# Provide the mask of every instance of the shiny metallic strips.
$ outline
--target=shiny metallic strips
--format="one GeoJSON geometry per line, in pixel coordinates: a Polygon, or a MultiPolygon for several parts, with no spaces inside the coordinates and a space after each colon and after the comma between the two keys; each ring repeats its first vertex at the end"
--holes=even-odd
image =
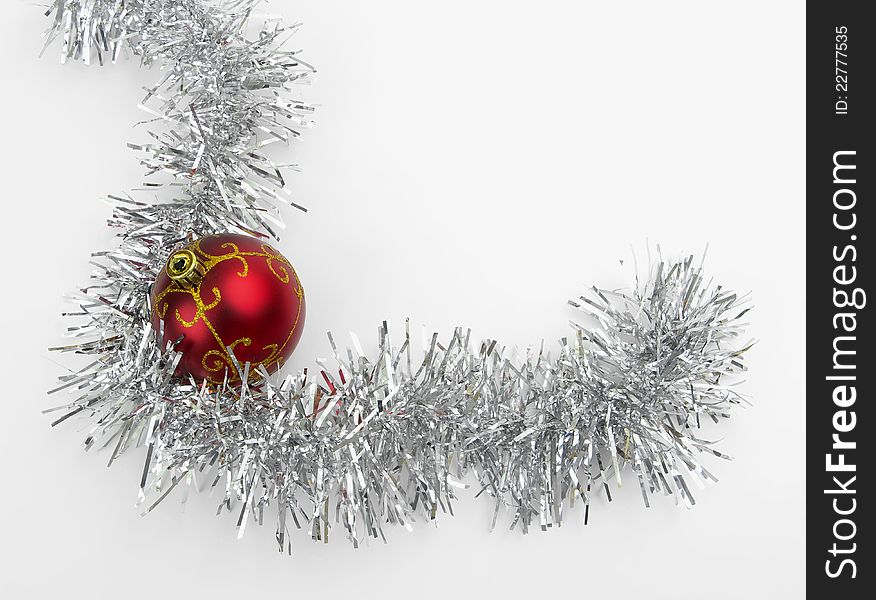
{"type": "Polygon", "coordinates": [[[62,60],[112,62],[125,52],[161,69],[159,82],[146,91],[140,107],[148,114],[150,143],[134,145],[149,178],[142,191],[108,197],[114,208],[109,224],[119,232],[119,246],[93,255],[93,278],[76,293],[70,344],[57,349],[92,356],[88,366],[62,377],[55,391],[74,394],[54,424],[78,414],[94,423],[84,445],[107,447],[109,463],[133,446],[146,449],[138,495],[145,514],[178,488],[215,488],[223,496],[219,508],[236,511],[239,534],[269,511],[275,512],[278,549],[291,552],[290,529],[306,529],[314,540],[326,541],[335,526],[356,546],[369,538],[384,539],[386,525],[405,526],[452,511],[459,490],[476,481],[475,495],[493,497],[493,527],[504,512],[507,526],[523,531],[560,525],[573,502],[583,502],[586,523],[592,498],[624,483],[637,485],[646,506],[659,494],[693,506],[692,488],[716,478],[698,461],[703,452],[724,458],[699,432],[702,420],[721,421],[745,398],[736,390],[748,344],[743,338],[748,301],[708,279],[694,259],[651,259],[648,274],[626,291],[593,288],[570,304],[581,313],[557,348],[535,347],[519,358],[495,341],[474,341],[469,330],[457,329],[449,338],[427,337],[422,351],[414,348],[408,323],[401,332],[381,324],[376,353],[366,353],[355,336],[349,349],[328,338],[333,357],[314,372],[280,377],[260,370],[257,382],[211,385],[173,377],[179,356],[150,325],[149,286],[172,252],[192,238],[226,230],[273,238],[282,224],[279,205],[292,203],[286,167],[272,160],[269,146],[292,141],[310,124],[313,107],[297,98],[293,84],[306,82],[314,70],[285,44],[296,28],[269,20],[255,37],[246,37],[256,0],[53,0],[46,42],[60,41],[62,60]]]}

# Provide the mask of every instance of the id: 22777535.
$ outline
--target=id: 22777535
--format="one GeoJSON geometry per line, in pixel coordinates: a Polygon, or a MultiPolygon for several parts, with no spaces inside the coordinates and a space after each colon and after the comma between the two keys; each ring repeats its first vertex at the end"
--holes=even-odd
{"type": "Polygon", "coordinates": [[[848,45],[847,26],[836,26],[835,31],[835,89],[837,93],[837,100],[835,104],[835,114],[840,115],[848,114],[848,57],[847,53],[848,45]]]}

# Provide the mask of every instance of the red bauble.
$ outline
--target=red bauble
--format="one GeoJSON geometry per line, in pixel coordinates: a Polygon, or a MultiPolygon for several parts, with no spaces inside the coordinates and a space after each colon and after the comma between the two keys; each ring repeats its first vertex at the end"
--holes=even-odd
{"type": "Polygon", "coordinates": [[[294,350],[302,333],[305,317],[305,303],[303,289],[291,263],[271,246],[256,238],[233,234],[218,234],[204,237],[173,253],[155,282],[151,293],[153,326],[157,329],[162,321],[164,329],[163,344],[183,338],[175,348],[183,354],[177,369],[177,375],[190,374],[199,379],[221,382],[227,376],[230,381],[240,380],[239,374],[226,348],[230,348],[241,367],[247,362],[251,363],[250,372],[255,375],[257,366],[262,365],[270,372],[276,371],[294,350]]]}

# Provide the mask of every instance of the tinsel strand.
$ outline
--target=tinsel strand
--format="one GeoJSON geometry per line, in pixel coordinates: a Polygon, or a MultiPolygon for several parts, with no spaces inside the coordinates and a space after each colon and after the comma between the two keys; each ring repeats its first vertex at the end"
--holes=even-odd
{"type": "Polygon", "coordinates": [[[94,357],[89,366],[61,378],[59,390],[72,390],[76,396],[55,424],[79,413],[94,421],[84,445],[110,447],[110,462],[130,447],[146,446],[139,496],[147,513],[179,486],[225,488],[220,508],[237,509],[239,534],[274,504],[279,549],[291,551],[290,525],[309,530],[313,540],[327,540],[332,524],[340,524],[354,546],[367,538],[384,538],[385,524],[409,526],[420,516],[430,519],[449,511],[469,476],[495,501],[493,527],[504,508],[514,529],[546,528],[562,523],[571,503],[583,501],[585,523],[593,496],[601,492],[611,499],[610,481],[633,476],[647,507],[655,494],[673,496],[679,504],[694,504],[689,482],[716,480],[697,460],[702,452],[726,458],[697,434],[702,417],[717,421],[743,400],[734,383],[749,345],[740,343],[748,301],[706,279],[694,259],[652,261],[648,277],[626,292],[595,289],[571,303],[593,328],[576,323],[553,357],[542,346],[517,359],[496,341],[472,342],[470,330],[458,329],[442,344],[436,333],[421,351],[413,348],[407,323],[397,345],[386,323],[379,328],[378,351],[370,357],[358,348],[339,349],[329,334],[335,365],[320,364],[318,383],[305,372],[283,378],[262,371],[260,380],[215,386],[173,377],[178,354],[160,345],[150,322],[149,287],[171,251],[191,238],[228,230],[273,238],[282,223],[278,206],[291,202],[283,170],[264,152],[267,145],[292,141],[309,122],[314,107],[294,98],[292,84],[306,81],[314,69],[283,45],[296,28],[269,22],[254,39],[245,35],[256,0],[55,0],[48,13],[52,20],[46,40],[62,39],[62,60],[114,61],[127,51],[164,72],[140,105],[160,127],[150,132],[151,144],[134,145],[149,176],[162,175],[168,182],[146,184],[150,195],[162,190],[173,197],[163,201],[116,195],[110,225],[119,231],[120,245],[93,257],[98,270],[76,296],[74,343],[59,349],[94,357]]]}

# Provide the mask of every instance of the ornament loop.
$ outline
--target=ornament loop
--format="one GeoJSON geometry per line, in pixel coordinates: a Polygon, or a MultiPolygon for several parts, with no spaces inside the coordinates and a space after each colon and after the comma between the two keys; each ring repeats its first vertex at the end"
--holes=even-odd
{"type": "Polygon", "coordinates": [[[198,260],[195,254],[190,249],[182,249],[173,253],[168,260],[165,269],[169,277],[179,285],[184,288],[188,289],[193,288],[198,285],[203,278],[206,271],[204,267],[198,260]]]}

